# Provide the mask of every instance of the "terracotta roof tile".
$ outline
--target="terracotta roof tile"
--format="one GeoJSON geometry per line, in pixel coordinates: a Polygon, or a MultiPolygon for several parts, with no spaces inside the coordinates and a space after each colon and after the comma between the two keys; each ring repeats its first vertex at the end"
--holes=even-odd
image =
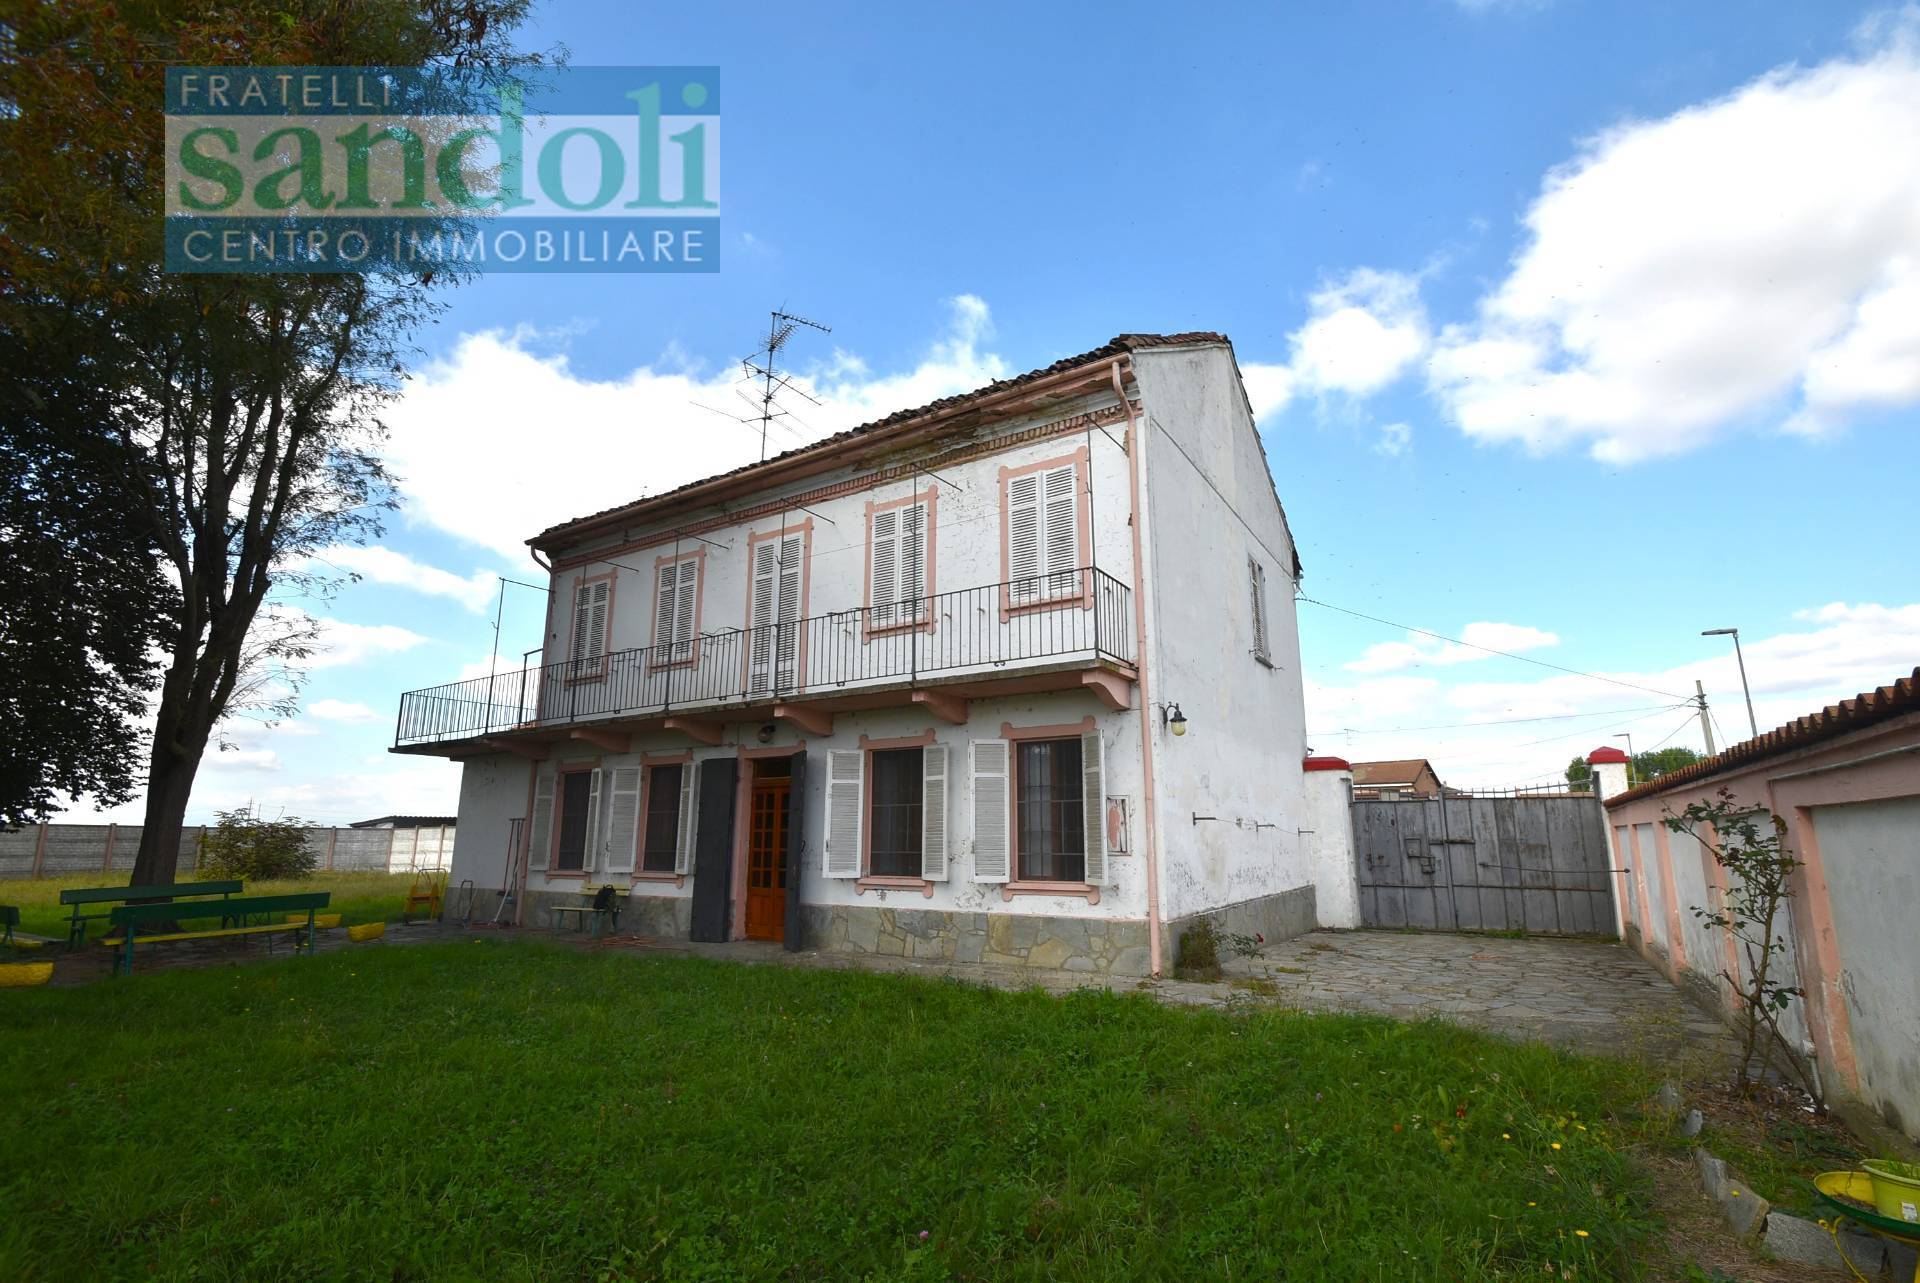
{"type": "Polygon", "coordinates": [[[1760,736],[1731,746],[1718,754],[1662,776],[1607,799],[1608,806],[1658,794],[1891,719],[1896,716],[1920,710],[1920,666],[1912,674],[1790,722],[1760,736]]]}
{"type": "Polygon", "coordinates": [[[646,504],[649,508],[674,495],[725,477],[734,477],[800,457],[937,412],[960,408],[971,402],[1094,362],[1146,348],[1203,344],[1231,345],[1228,337],[1208,330],[1173,334],[1123,333],[1097,348],[973,390],[900,411],[754,463],[689,482],[673,489],[564,521],[525,541],[538,548],[587,526],[646,504]]]}

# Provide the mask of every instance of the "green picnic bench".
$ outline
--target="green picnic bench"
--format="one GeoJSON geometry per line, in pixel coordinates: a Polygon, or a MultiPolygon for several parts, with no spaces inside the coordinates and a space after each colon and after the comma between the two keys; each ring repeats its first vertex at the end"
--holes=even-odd
{"type": "Polygon", "coordinates": [[[83,906],[115,904],[124,902],[202,897],[219,895],[230,897],[243,891],[243,883],[238,880],[211,880],[167,885],[63,889],[59,894],[59,904],[73,907],[67,944],[71,949],[85,945],[86,922],[110,918],[110,912],[82,913],[83,906]]]}
{"type": "Polygon", "coordinates": [[[592,938],[599,939],[609,921],[617,933],[626,892],[622,889],[609,884],[598,888],[586,887],[581,889],[582,903],[569,905],[561,904],[549,906],[553,934],[559,935],[568,914],[572,916],[576,929],[590,926],[592,938]]]}
{"type": "Polygon", "coordinates": [[[314,913],[329,904],[330,892],[304,892],[266,896],[208,899],[125,905],[112,909],[108,915],[119,936],[110,936],[104,943],[121,951],[116,970],[121,975],[131,974],[136,942],[150,944],[161,942],[293,933],[296,952],[303,946],[311,953],[314,944],[314,913]],[[160,931],[142,935],[140,929],[157,924],[173,924],[216,918],[222,923],[217,929],[160,931]],[[305,921],[263,921],[249,926],[247,918],[272,919],[305,912],[305,921]]]}

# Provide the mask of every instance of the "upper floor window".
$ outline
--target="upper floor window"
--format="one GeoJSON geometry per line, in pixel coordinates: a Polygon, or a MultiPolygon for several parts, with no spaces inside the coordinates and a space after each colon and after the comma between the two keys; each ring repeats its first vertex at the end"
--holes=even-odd
{"type": "Polygon", "coordinates": [[[930,493],[905,501],[870,509],[869,543],[868,630],[875,631],[921,624],[930,618],[932,497],[930,493]]]}
{"type": "Polygon", "coordinates": [[[569,678],[577,679],[603,676],[606,668],[607,636],[611,613],[612,579],[611,575],[580,581],[575,587],[573,620],[569,655],[570,663],[569,678]]]}
{"type": "Polygon", "coordinates": [[[1087,536],[1082,501],[1084,458],[1076,456],[1026,469],[1002,472],[1008,605],[1016,606],[1079,596],[1083,591],[1083,577],[1078,570],[1085,565],[1087,536]]]}
{"type": "Polygon", "coordinates": [[[804,613],[805,580],[811,541],[811,521],[769,535],[750,535],[747,670],[748,687],[755,694],[790,689],[795,685],[804,647],[799,621],[804,613]]]}
{"type": "Polygon", "coordinates": [[[664,557],[657,562],[654,643],[648,662],[653,667],[693,663],[697,657],[696,646],[699,622],[700,581],[704,560],[703,554],[695,553],[678,558],[664,557]]]}
{"type": "Polygon", "coordinates": [[[1264,566],[1258,559],[1250,557],[1248,563],[1249,583],[1251,599],[1251,619],[1253,631],[1253,654],[1262,664],[1272,665],[1267,607],[1267,590],[1264,566]]]}

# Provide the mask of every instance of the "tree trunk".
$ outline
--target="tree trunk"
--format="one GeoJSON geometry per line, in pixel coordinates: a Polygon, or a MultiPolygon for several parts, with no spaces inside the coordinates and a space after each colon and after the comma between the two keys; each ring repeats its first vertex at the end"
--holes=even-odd
{"type": "Polygon", "coordinates": [[[186,814],[197,772],[211,733],[211,721],[199,726],[193,712],[201,702],[192,697],[192,664],[190,655],[177,657],[163,685],[160,707],[156,711],[141,839],[129,885],[170,885],[177,881],[177,864],[186,814]]]}

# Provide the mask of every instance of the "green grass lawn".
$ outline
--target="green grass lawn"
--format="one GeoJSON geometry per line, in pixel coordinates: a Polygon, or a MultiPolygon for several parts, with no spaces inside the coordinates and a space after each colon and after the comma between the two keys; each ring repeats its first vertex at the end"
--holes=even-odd
{"type": "MultiPolygon", "coordinates": [[[[332,895],[329,911],[343,911],[345,924],[398,919],[412,874],[358,873],[317,873],[306,879],[247,882],[246,895],[269,895],[323,889],[332,895]]],[[[94,873],[42,879],[0,881],[0,904],[19,905],[21,912],[20,930],[65,941],[72,907],[59,904],[58,892],[70,888],[128,885],[126,873],[105,875],[94,873]]],[[[104,919],[90,924],[90,937],[104,936],[108,924],[104,919]]],[[[104,912],[113,906],[87,906],[87,912],[104,912]]],[[[182,874],[181,881],[195,881],[193,874],[182,874]]]]}
{"type": "Polygon", "coordinates": [[[75,989],[0,991],[0,1097],[9,1103],[0,1193],[0,1278],[437,1279],[1589,1279],[1622,1275],[1649,1227],[1646,1188],[1629,1156],[1647,1083],[1628,1065],[1505,1043],[1444,1023],[1404,1025],[1377,1018],[1168,1008],[1143,995],[1002,993],[962,983],[858,972],[792,970],[479,938],[138,977],[75,989]]]}

